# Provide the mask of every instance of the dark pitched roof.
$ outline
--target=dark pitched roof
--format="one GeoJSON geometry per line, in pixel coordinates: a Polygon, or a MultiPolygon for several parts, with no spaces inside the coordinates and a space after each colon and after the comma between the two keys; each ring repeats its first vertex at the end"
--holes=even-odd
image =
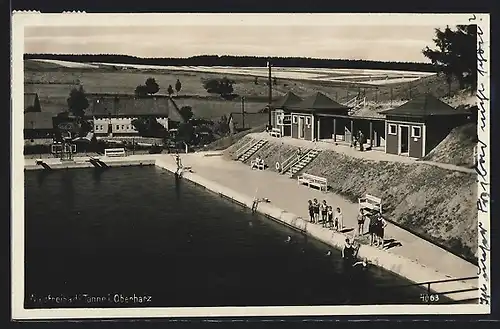
{"type": "Polygon", "coordinates": [[[282,108],[286,108],[296,104],[302,101],[302,98],[301,98],[292,92],[287,92],[286,94],[281,97],[273,103],[273,107],[278,109],[282,108]]]}
{"type": "Polygon", "coordinates": [[[387,116],[400,116],[423,117],[429,116],[452,115],[465,115],[471,113],[464,109],[456,109],[447,104],[435,97],[429,94],[424,94],[414,98],[398,107],[380,112],[378,112],[387,116]]]}
{"type": "Polygon", "coordinates": [[[90,116],[100,116],[117,115],[121,116],[126,115],[152,115],[167,116],[170,114],[172,106],[170,98],[160,97],[159,98],[153,97],[137,98],[133,96],[122,97],[106,95],[98,96],[89,97],[89,106],[85,113],[90,116]]]}
{"type": "Polygon", "coordinates": [[[45,112],[28,112],[24,114],[24,129],[53,129],[53,120],[54,114],[45,112]]]}
{"type": "Polygon", "coordinates": [[[290,107],[294,109],[314,111],[326,111],[324,110],[331,111],[340,110],[344,111],[349,109],[349,108],[336,102],[321,92],[318,92],[314,94],[307,97],[301,102],[290,107]]]}

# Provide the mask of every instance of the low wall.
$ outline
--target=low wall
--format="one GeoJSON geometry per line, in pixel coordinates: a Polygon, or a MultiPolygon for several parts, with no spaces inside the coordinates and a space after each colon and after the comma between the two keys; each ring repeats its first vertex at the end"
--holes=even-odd
{"type": "MultiPolygon", "coordinates": [[[[367,260],[371,263],[405,278],[415,283],[420,283],[430,281],[450,280],[450,277],[435,270],[422,265],[417,262],[368,245],[362,245],[359,250],[358,256],[367,260]]],[[[342,247],[347,236],[343,234],[325,229],[318,225],[311,224],[307,221],[296,215],[279,208],[269,203],[262,202],[258,204],[257,212],[280,223],[300,231],[326,244],[339,249],[342,247]]],[[[213,192],[242,206],[250,208],[252,207],[254,199],[250,196],[242,194],[203,177],[193,172],[183,172],[182,177],[193,183],[213,192]]],[[[431,287],[431,292],[443,293],[460,290],[473,289],[477,289],[477,285],[471,284],[471,282],[459,281],[440,283],[431,287]]],[[[478,298],[478,290],[443,295],[451,300],[465,300],[478,298]]],[[[156,165],[173,173],[175,173],[177,169],[176,165],[158,158],[156,165]]],[[[421,303],[420,296],[416,296],[415,304],[421,303]]],[[[427,289],[427,284],[421,286],[427,289]]]]}

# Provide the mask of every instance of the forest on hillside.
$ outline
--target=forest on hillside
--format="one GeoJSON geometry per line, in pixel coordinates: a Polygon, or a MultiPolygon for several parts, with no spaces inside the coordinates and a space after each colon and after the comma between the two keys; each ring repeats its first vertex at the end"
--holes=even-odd
{"type": "Polygon", "coordinates": [[[365,60],[329,59],[306,58],[300,57],[271,57],[271,58],[251,56],[227,56],[209,55],[195,56],[187,58],[143,58],[126,55],[100,54],[93,55],[89,54],[78,55],[76,54],[25,54],[23,59],[43,59],[82,62],[86,63],[91,62],[96,62],[126,64],[156,65],[169,66],[220,66],[243,67],[266,67],[269,60],[273,66],[280,67],[323,68],[350,69],[371,69],[408,71],[435,72],[436,68],[431,63],[399,62],[388,62],[365,60]]]}

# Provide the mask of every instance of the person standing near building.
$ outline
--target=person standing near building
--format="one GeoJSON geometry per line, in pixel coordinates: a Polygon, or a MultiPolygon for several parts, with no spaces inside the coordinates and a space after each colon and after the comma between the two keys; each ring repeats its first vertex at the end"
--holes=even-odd
{"type": "Polygon", "coordinates": [[[364,135],[360,130],[358,133],[358,139],[359,143],[360,151],[364,151],[364,135]]]}

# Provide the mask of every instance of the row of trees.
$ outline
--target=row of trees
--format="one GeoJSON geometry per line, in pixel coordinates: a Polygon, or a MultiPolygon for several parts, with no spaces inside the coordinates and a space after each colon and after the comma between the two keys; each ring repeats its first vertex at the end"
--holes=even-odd
{"type": "Polygon", "coordinates": [[[414,71],[432,72],[436,71],[433,65],[426,63],[402,62],[388,62],[369,60],[327,59],[323,59],[300,57],[269,57],[247,56],[227,56],[209,55],[195,56],[187,58],[145,58],[123,55],[102,54],[94,55],[56,54],[25,54],[24,59],[44,59],[61,60],[83,62],[98,62],[128,64],[161,65],[166,66],[170,65],[175,66],[222,66],[245,67],[265,67],[269,60],[274,66],[285,67],[327,68],[364,69],[374,69],[393,70],[414,71]]]}
{"type": "MultiPolygon", "coordinates": [[[[146,79],[145,84],[141,85],[138,85],[135,90],[135,95],[138,97],[144,97],[151,96],[155,94],[160,90],[160,86],[159,85],[154,78],[150,77],[146,79]]],[[[178,94],[182,88],[182,84],[178,78],[175,84],[175,90],[178,94]]],[[[167,92],[170,96],[171,95],[175,92],[171,84],[167,88],[167,92]]]]}

